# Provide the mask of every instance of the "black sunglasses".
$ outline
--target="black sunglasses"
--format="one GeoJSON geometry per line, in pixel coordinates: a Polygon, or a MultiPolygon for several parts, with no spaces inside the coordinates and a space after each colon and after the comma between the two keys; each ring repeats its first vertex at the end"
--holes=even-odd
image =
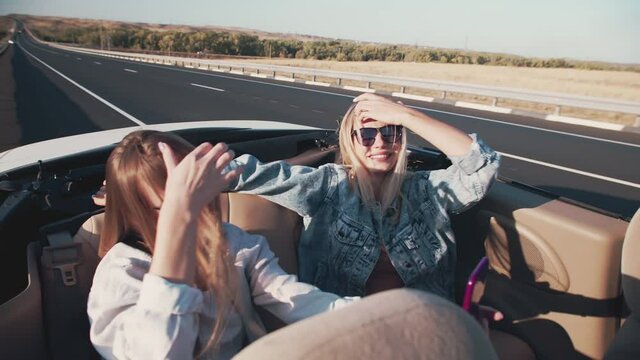
{"type": "Polygon", "coordinates": [[[352,136],[355,136],[359,139],[360,144],[366,147],[372,146],[375,142],[376,137],[378,132],[380,133],[384,142],[393,144],[402,138],[402,132],[403,126],[399,125],[388,125],[383,127],[377,128],[366,128],[354,129],[352,132],[352,136]],[[359,131],[360,136],[356,136],[359,131]]]}

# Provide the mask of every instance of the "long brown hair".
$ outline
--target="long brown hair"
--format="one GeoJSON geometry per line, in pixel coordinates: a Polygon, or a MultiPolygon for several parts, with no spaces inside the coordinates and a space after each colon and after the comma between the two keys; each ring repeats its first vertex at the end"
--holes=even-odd
{"type": "MultiPolygon", "coordinates": [[[[376,201],[370,173],[365,164],[357,157],[355,147],[359,146],[351,135],[357,123],[357,117],[354,110],[356,105],[354,103],[346,112],[341,122],[339,132],[339,146],[343,164],[349,168],[352,186],[356,187],[364,204],[371,206],[376,201]]],[[[384,189],[381,199],[379,199],[383,213],[393,202],[397,198],[402,196],[401,189],[407,170],[407,153],[406,130],[403,129],[402,141],[400,147],[395,167],[386,175],[382,185],[384,189]]]]}
{"type": "MultiPolygon", "coordinates": [[[[156,192],[162,199],[167,176],[167,172],[157,142],[162,142],[170,146],[179,161],[194,149],[194,146],[178,136],[171,133],[147,130],[131,132],[117,145],[108,158],[106,169],[106,191],[105,222],[100,241],[99,252],[101,257],[118,242],[131,237],[138,240],[140,245],[152,255],[155,243],[158,213],[145,195],[149,188],[156,192]]],[[[218,344],[227,314],[231,308],[235,294],[236,284],[233,270],[233,261],[230,257],[228,243],[223,231],[218,203],[217,199],[203,210],[198,221],[196,255],[196,286],[203,291],[211,290],[215,294],[216,310],[216,321],[211,338],[202,348],[201,355],[211,346],[218,344]]]]}

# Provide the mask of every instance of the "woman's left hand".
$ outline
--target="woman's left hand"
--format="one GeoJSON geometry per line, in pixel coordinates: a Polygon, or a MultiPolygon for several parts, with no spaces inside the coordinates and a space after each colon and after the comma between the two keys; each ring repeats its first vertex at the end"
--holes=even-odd
{"type": "Polygon", "coordinates": [[[494,322],[500,321],[504,319],[503,313],[493,308],[488,306],[475,304],[476,307],[474,312],[471,314],[479,321],[481,326],[487,335],[489,335],[489,325],[494,322]]]}
{"type": "Polygon", "coordinates": [[[387,124],[396,125],[401,125],[427,141],[442,151],[448,156],[461,156],[467,153],[473,140],[467,134],[452,126],[429,116],[419,111],[404,105],[400,102],[396,102],[378,95],[367,93],[356,97],[353,101],[357,104],[354,111],[359,123],[368,118],[370,118],[387,124]]]}
{"type": "Polygon", "coordinates": [[[406,126],[408,118],[417,114],[419,114],[414,110],[409,108],[400,102],[396,102],[381,96],[369,93],[365,93],[355,98],[352,102],[356,103],[355,113],[359,122],[360,121],[369,118],[388,124],[395,125],[401,125],[406,126]]]}

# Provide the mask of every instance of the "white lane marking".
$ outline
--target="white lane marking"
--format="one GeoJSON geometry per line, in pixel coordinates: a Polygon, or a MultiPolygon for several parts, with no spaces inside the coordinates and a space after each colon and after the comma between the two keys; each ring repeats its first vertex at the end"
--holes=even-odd
{"type": "Polygon", "coordinates": [[[94,61],[94,64],[99,65],[103,64],[102,63],[97,61],[94,61]]]}
{"type": "Polygon", "coordinates": [[[435,98],[431,97],[423,96],[418,95],[408,94],[397,92],[392,92],[392,96],[421,101],[429,102],[433,102],[435,98]]]}
{"type": "Polygon", "coordinates": [[[82,59],[83,58],[76,57],[77,60],[81,61],[82,59]]]}
{"type": "Polygon", "coordinates": [[[579,125],[583,125],[600,128],[604,129],[617,131],[621,131],[625,126],[621,124],[616,124],[599,121],[590,120],[584,119],[580,119],[571,117],[555,115],[551,114],[546,116],[544,120],[561,122],[579,125]]]}
{"type": "Polygon", "coordinates": [[[323,114],[325,112],[318,110],[312,109],[312,112],[317,113],[323,114]]]}
{"type": "Polygon", "coordinates": [[[297,81],[294,78],[281,76],[277,75],[279,76],[275,76],[274,79],[282,81],[293,82],[297,81]]]}
{"type": "Polygon", "coordinates": [[[125,67],[124,71],[133,73],[137,73],[138,71],[126,68],[125,67]]]}
{"type": "MultiPolygon", "coordinates": [[[[53,54],[58,55],[63,55],[59,53],[48,49],[46,48],[39,48],[39,50],[53,54]]],[[[70,55],[64,55],[68,57],[70,55]]]]}
{"type": "Polygon", "coordinates": [[[344,89],[354,91],[371,93],[375,93],[375,89],[361,87],[351,86],[343,86],[344,89]]]}
{"type": "Polygon", "coordinates": [[[454,106],[474,109],[486,111],[502,113],[506,114],[510,114],[512,111],[512,109],[508,108],[494,106],[474,103],[461,101],[456,101],[454,106]]]}
{"type": "Polygon", "coordinates": [[[332,85],[329,83],[324,82],[310,81],[305,81],[305,84],[312,85],[327,87],[329,87],[332,85]]]}
{"type": "Polygon", "coordinates": [[[577,174],[598,179],[615,183],[636,188],[640,188],[640,184],[609,177],[588,172],[566,167],[544,162],[523,157],[502,152],[497,152],[503,156],[531,163],[548,167],[577,174]]]}
{"type": "MultiPolygon", "coordinates": [[[[336,96],[344,97],[352,99],[356,96],[350,95],[337,93],[326,91],[304,88],[282,84],[278,84],[256,80],[234,77],[230,76],[206,73],[195,71],[176,68],[151,64],[136,64],[139,65],[153,67],[166,70],[170,70],[201,75],[222,78],[239,81],[279,87],[297,90],[336,96]]],[[[130,62],[132,61],[126,60],[121,60],[124,62],[130,62]]]]}
{"type": "Polygon", "coordinates": [[[191,83],[192,87],[193,86],[204,88],[221,92],[222,92],[226,91],[224,89],[214,88],[216,87],[211,87],[194,83],[191,83]]]}
{"type": "Polygon", "coordinates": [[[142,126],[146,125],[146,124],[114,105],[110,103],[104,99],[81,85],[60,72],[44,62],[34,55],[32,54],[19,44],[18,45],[23,51],[48,68],[63,78],[87,93],[101,102],[114,110],[133,122],[137,124],[142,126]]]}
{"type": "Polygon", "coordinates": [[[300,109],[300,106],[294,105],[292,104],[290,104],[287,106],[298,109],[299,107],[300,109]]]}

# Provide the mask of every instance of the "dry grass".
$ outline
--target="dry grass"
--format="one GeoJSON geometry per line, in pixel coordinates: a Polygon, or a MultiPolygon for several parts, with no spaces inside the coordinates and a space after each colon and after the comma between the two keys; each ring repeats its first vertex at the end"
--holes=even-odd
{"type": "MultiPolygon", "coordinates": [[[[244,61],[255,63],[264,63],[287,66],[295,66],[340,71],[447,81],[532,90],[536,91],[564,93],[583,96],[640,102],[640,73],[634,72],[584,70],[570,69],[524,68],[478,65],[468,65],[429,63],[358,62],[323,61],[300,59],[252,59],[244,61]]],[[[562,115],[592,119],[631,125],[635,122],[636,115],[603,112],[583,109],[561,108],[562,115]]],[[[538,112],[555,113],[555,106],[546,104],[535,104],[511,100],[500,100],[497,105],[538,112]]],[[[471,101],[490,105],[494,99],[474,95],[447,93],[447,99],[471,101]]],[[[442,98],[442,92],[407,88],[406,93],[442,98]]],[[[371,84],[372,88],[387,91],[399,91],[398,87],[384,84],[371,84]]],[[[344,85],[366,86],[366,83],[342,81],[344,85]]],[[[335,79],[317,80],[336,84],[335,79]]]]}
{"type": "Polygon", "coordinates": [[[640,102],[640,72],[604,71],[545,68],[526,68],[495,66],[428,63],[366,62],[347,62],[292,59],[268,59],[260,60],[252,59],[247,62],[266,63],[289,66],[295,66],[352,72],[447,81],[534,90],[546,92],[556,92],[587,96],[640,102]]]}

